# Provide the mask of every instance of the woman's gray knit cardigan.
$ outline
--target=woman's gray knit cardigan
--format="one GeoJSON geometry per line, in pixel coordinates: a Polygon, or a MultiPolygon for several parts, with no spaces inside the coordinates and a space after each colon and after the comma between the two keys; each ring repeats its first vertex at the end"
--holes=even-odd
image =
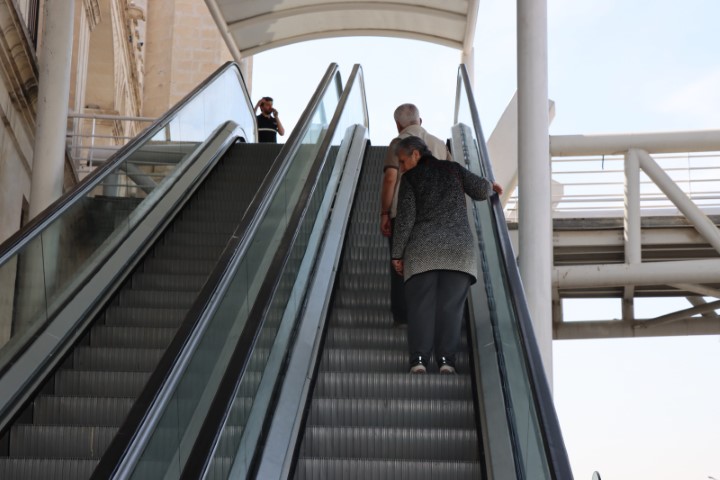
{"type": "Polygon", "coordinates": [[[456,162],[438,160],[431,156],[423,156],[416,166],[403,174],[398,196],[398,205],[393,234],[392,259],[403,259],[405,282],[414,275],[433,270],[450,270],[468,273],[476,282],[477,268],[473,239],[467,217],[465,193],[475,200],[486,200],[492,193],[492,183],[486,179],[473,174],[456,162]]]}

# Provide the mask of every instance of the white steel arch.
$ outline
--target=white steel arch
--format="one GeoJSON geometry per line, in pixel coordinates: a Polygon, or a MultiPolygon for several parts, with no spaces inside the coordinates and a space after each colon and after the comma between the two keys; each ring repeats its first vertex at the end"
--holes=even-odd
{"type": "Polygon", "coordinates": [[[260,52],[303,41],[344,36],[378,36],[417,39],[461,50],[464,57],[469,57],[472,51],[479,0],[395,0],[391,1],[375,0],[356,1],[346,0],[205,0],[233,55],[237,61],[260,52]]]}

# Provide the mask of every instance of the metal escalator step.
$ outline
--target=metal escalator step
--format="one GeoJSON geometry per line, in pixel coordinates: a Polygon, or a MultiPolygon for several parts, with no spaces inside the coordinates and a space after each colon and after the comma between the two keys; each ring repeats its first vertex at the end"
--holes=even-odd
{"type": "MultiPolygon", "coordinates": [[[[320,365],[320,371],[334,371],[357,372],[365,371],[372,372],[384,372],[391,373],[408,371],[408,352],[395,350],[325,348],[320,365]]],[[[460,373],[469,373],[467,354],[461,352],[457,356],[456,367],[460,373]]],[[[431,373],[436,368],[431,361],[428,369],[431,373]]]]}
{"type": "Polygon", "coordinates": [[[64,458],[75,458],[98,459],[106,449],[118,429],[114,427],[64,426],[50,426],[16,425],[11,428],[10,436],[11,440],[9,451],[11,457],[64,458]]]}
{"type": "Polygon", "coordinates": [[[433,429],[350,427],[335,428],[331,427],[307,426],[305,430],[305,438],[299,454],[300,458],[315,457],[393,459],[424,460],[445,460],[475,461],[479,460],[479,450],[475,429],[433,429]]]}
{"type": "Polygon", "coordinates": [[[332,326],[345,327],[392,327],[394,322],[392,314],[389,308],[348,308],[350,307],[342,308],[336,307],[332,309],[330,317],[330,322],[332,326]]]}
{"type": "Polygon", "coordinates": [[[374,372],[319,372],[314,392],[315,397],[392,399],[397,398],[412,399],[463,400],[471,398],[472,392],[471,380],[468,375],[411,375],[405,372],[401,373],[387,373],[380,375],[374,372]]]}
{"type": "Polygon", "coordinates": [[[148,307],[153,308],[182,308],[189,309],[195,300],[196,295],[190,295],[186,292],[178,291],[154,290],[124,290],[119,293],[117,297],[120,306],[148,307]]]}
{"type": "Polygon", "coordinates": [[[199,292],[207,279],[207,275],[168,275],[157,273],[146,273],[140,272],[133,275],[132,280],[132,289],[163,289],[179,291],[199,292]]]}
{"type": "Polygon", "coordinates": [[[204,209],[202,203],[196,208],[183,209],[180,218],[184,221],[199,222],[208,223],[215,222],[227,224],[235,224],[242,218],[243,210],[240,208],[208,208],[206,205],[204,209]]]}
{"type": "Polygon", "coordinates": [[[385,262],[389,260],[388,247],[384,245],[377,245],[379,246],[359,247],[355,246],[354,248],[348,250],[345,257],[346,261],[371,262],[385,262]]]}
{"type": "Polygon", "coordinates": [[[347,273],[364,275],[369,274],[374,275],[387,274],[388,270],[388,266],[386,261],[378,262],[349,262],[343,265],[341,269],[341,274],[347,273]]]}
{"type": "Polygon", "coordinates": [[[94,347],[139,348],[166,348],[172,340],[177,332],[177,328],[164,328],[113,326],[96,325],[91,329],[90,338],[90,345],[94,347]]]}
{"type": "Polygon", "coordinates": [[[74,368],[85,370],[103,370],[108,371],[112,370],[121,371],[144,372],[150,372],[155,368],[165,349],[114,348],[95,348],[80,346],[73,351],[73,360],[74,368]]]}
{"type": "Polygon", "coordinates": [[[473,425],[474,419],[474,407],[470,400],[403,399],[381,398],[370,399],[342,398],[315,398],[311,403],[308,425],[322,426],[385,427],[440,428],[467,428],[473,425]]]}
{"type": "Polygon", "coordinates": [[[229,237],[238,225],[228,222],[191,221],[186,219],[170,226],[169,233],[178,233],[184,235],[189,235],[196,234],[199,232],[206,232],[214,236],[217,235],[221,235],[229,237]]]}
{"type": "Polygon", "coordinates": [[[340,290],[336,292],[334,304],[337,308],[353,307],[376,308],[383,308],[390,309],[391,299],[390,300],[389,290],[382,291],[378,290],[374,291],[362,290],[340,290]]]}
{"type": "Polygon", "coordinates": [[[377,480],[481,480],[485,477],[480,462],[450,462],[415,460],[411,461],[403,460],[398,460],[315,458],[303,458],[298,461],[295,473],[295,480],[364,480],[368,479],[377,480]]]}
{"type": "Polygon", "coordinates": [[[390,295],[390,287],[391,281],[389,271],[389,258],[388,260],[388,271],[380,274],[368,274],[364,275],[352,274],[347,273],[341,276],[338,281],[338,285],[339,289],[361,290],[373,290],[377,291],[379,295],[390,295]]]}
{"type": "Polygon", "coordinates": [[[184,259],[180,261],[177,259],[148,257],[143,261],[142,271],[148,273],[158,273],[170,275],[181,274],[189,274],[187,275],[199,274],[208,275],[216,264],[216,260],[204,260],[184,259]]]}
{"type": "Polygon", "coordinates": [[[406,326],[378,328],[369,327],[361,328],[339,327],[329,328],[325,342],[325,348],[356,348],[379,349],[399,349],[405,351],[407,348],[407,330],[406,326]]]}
{"type": "MultiPolygon", "coordinates": [[[[407,341],[407,325],[399,325],[392,327],[370,327],[358,328],[333,326],[328,332],[325,342],[326,348],[346,348],[369,349],[389,349],[406,351],[408,346],[407,341]]],[[[463,349],[466,349],[466,337],[461,335],[461,344],[463,349]]]]}
{"type": "Polygon", "coordinates": [[[230,237],[226,234],[203,232],[204,231],[186,232],[168,231],[163,237],[161,241],[163,245],[191,245],[193,246],[210,245],[222,247],[227,243],[230,237]]]}
{"type": "Polygon", "coordinates": [[[59,396],[40,396],[33,401],[34,409],[34,423],[38,425],[60,425],[91,426],[119,427],[134,403],[134,398],[81,397],[59,396]]]}
{"type": "Polygon", "coordinates": [[[143,326],[163,328],[172,327],[178,327],[184,319],[187,312],[187,308],[159,308],[118,306],[112,305],[104,312],[105,324],[111,326],[143,326]]]}
{"type": "Polygon", "coordinates": [[[10,480],[75,480],[83,478],[89,478],[97,464],[97,460],[67,459],[18,458],[0,458],[0,478],[10,480]]]}
{"type": "Polygon", "coordinates": [[[209,260],[216,261],[222,252],[222,246],[208,245],[164,245],[156,250],[156,256],[161,253],[163,258],[203,260],[209,260]]]}
{"type": "Polygon", "coordinates": [[[126,372],[69,370],[59,369],[55,376],[55,395],[76,396],[80,395],[95,396],[126,397],[137,397],[148,380],[150,373],[144,372],[126,372]]]}

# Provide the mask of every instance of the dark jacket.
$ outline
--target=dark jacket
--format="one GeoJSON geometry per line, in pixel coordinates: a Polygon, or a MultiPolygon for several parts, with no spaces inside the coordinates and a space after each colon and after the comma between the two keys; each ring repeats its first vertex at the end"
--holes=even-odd
{"type": "Polygon", "coordinates": [[[486,200],[493,192],[491,182],[470,172],[456,162],[441,161],[431,156],[423,156],[415,167],[403,174],[398,197],[398,206],[393,235],[392,258],[404,260],[404,277],[406,281],[415,274],[436,270],[450,270],[463,272],[472,276],[474,282],[477,276],[477,266],[472,236],[467,216],[465,193],[475,200],[486,200]]]}

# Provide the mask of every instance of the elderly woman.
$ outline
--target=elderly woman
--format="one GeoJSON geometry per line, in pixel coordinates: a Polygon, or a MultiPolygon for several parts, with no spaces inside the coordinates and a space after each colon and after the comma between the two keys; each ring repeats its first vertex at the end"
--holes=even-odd
{"type": "Polygon", "coordinates": [[[426,367],[433,351],[440,373],[455,374],[455,358],[460,346],[460,336],[465,302],[470,285],[476,281],[477,269],[473,239],[467,217],[465,194],[476,200],[485,200],[495,191],[502,194],[501,186],[476,175],[454,162],[439,160],[432,156],[423,140],[417,137],[407,137],[396,145],[396,152],[403,175],[400,186],[392,252],[392,263],[396,271],[404,276],[408,316],[408,340],[411,373],[426,373],[426,367]]]}

